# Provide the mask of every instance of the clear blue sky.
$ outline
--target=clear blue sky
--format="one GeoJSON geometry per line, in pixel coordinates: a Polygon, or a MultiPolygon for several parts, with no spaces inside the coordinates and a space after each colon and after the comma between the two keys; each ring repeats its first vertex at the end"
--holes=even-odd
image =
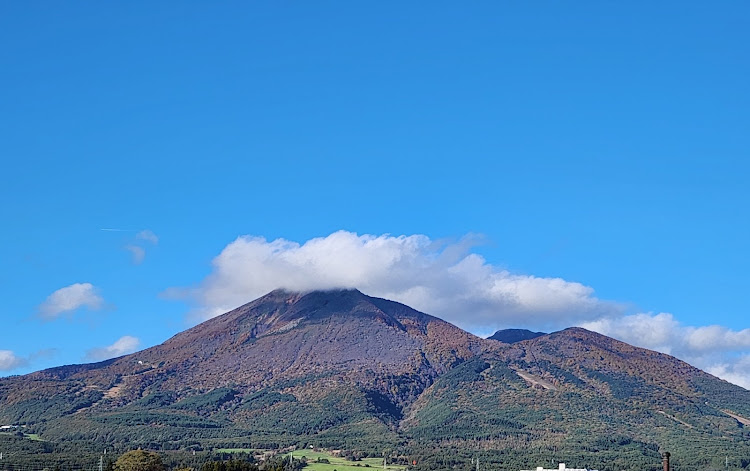
{"type": "Polygon", "coordinates": [[[737,332],[747,328],[750,241],[750,132],[749,4],[745,2],[320,2],[123,2],[4,2],[0,7],[0,222],[1,351],[12,352],[17,361],[0,375],[17,374],[59,364],[84,361],[87,351],[111,344],[126,334],[140,339],[140,347],[154,346],[185,327],[191,306],[163,295],[169,287],[199,286],[212,271],[211,260],[240,235],[304,242],[342,230],[360,234],[425,235],[433,240],[482,233],[485,242],[471,249],[498,270],[539,277],[557,277],[593,288],[596,298],[625,304],[627,313],[672,313],[684,326],[720,325],[737,332]],[[91,283],[101,303],[43,317],[44,301],[57,290],[77,283],[91,283]],[[135,264],[126,245],[146,250],[142,263],[135,264]],[[146,228],[158,236],[158,243],[135,236],[146,228]]]}

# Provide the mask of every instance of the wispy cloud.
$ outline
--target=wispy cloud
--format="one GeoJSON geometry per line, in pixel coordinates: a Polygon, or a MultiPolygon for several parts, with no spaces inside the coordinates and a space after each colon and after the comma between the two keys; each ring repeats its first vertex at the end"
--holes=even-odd
{"type": "Polygon", "coordinates": [[[90,361],[101,361],[135,352],[140,345],[140,340],[137,338],[132,336],[126,335],[117,340],[112,344],[108,346],[95,348],[88,350],[85,356],[85,360],[90,361]]]}
{"type": "Polygon", "coordinates": [[[29,366],[38,360],[43,359],[47,359],[55,356],[58,352],[58,350],[54,348],[49,348],[34,352],[26,357],[22,356],[19,356],[10,350],[0,350],[0,371],[11,371],[29,366]]]}
{"type": "Polygon", "coordinates": [[[720,359],[707,365],[703,368],[709,373],[750,390],[750,354],[744,354],[740,356],[723,361],[720,359]]]}
{"type": "Polygon", "coordinates": [[[97,310],[102,308],[104,304],[104,299],[98,294],[98,290],[90,283],[76,283],[57,290],[50,294],[44,302],[39,305],[39,313],[42,318],[49,319],[53,319],[64,313],[74,311],[82,307],[86,307],[92,310],[97,310]]]}
{"type": "MultiPolygon", "coordinates": [[[[145,259],[147,251],[145,245],[149,244],[153,245],[157,245],[159,241],[159,237],[152,231],[148,229],[138,231],[132,239],[123,248],[131,253],[133,264],[140,265],[145,259]]],[[[108,229],[101,229],[102,231],[117,232],[137,232],[133,230],[117,229],[110,228],[108,229]]]]}
{"type": "Polygon", "coordinates": [[[0,371],[11,371],[19,368],[24,366],[28,363],[27,359],[19,357],[12,351],[8,350],[0,350],[0,371]]]}
{"type": "Polygon", "coordinates": [[[142,263],[145,257],[146,252],[144,248],[136,245],[129,245],[131,244],[125,246],[125,249],[129,251],[132,256],[132,260],[133,264],[138,265],[142,263]]]}
{"type": "Polygon", "coordinates": [[[337,288],[357,288],[368,294],[396,300],[445,319],[465,328],[488,330],[503,326],[534,324],[547,327],[564,327],[575,321],[589,320],[622,311],[618,305],[597,299],[592,288],[573,281],[513,273],[487,263],[481,256],[470,252],[479,239],[473,235],[452,243],[434,241],[423,235],[398,236],[382,235],[360,235],[344,230],[325,237],[312,239],[302,244],[282,239],[270,241],[260,237],[243,236],[228,244],[213,261],[213,272],[195,288],[168,290],[166,294],[190,297],[197,305],[194,315],[197,321],[215,316],[277,288],[302,291],[337,288]]]}
{"type": "Polygon", "coordinates": [[[670,313],[639,313],[637,314],[604,318],[588,322],[580,323],[582,327],[610,336],[634,345],[670,354],[710,373],[744,387],[750,389],[750,329],[734,330],[719,325],[699,326],[684,325],[670,313]]]}
{"type": "Polygon", "coordinates": [[[44,348],[46,349],[39,350],[33,353],[29,357],[29,362],[33,362],[40,359],[47,359],[55,357],[59,353],[59,349],[55,348],[44,348]]]}
{"type": "Polygon", "coordinates": [[[141,231],[136,234],[136,239],[142,240],[151,243],[155,245],[158,244],[159,240],[158,236],[150,230],[146,229],[141,231]]]}

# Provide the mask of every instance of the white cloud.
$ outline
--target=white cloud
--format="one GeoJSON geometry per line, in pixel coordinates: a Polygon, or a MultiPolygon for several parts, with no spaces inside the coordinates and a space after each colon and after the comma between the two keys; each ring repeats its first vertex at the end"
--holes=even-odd
{"type": "Polygon", "coordinates": [[[132,256],[132,263],[139,266],[144,260],[146,255],[146,250],[144,246],[145,242],[157,245],[159,241],[158,236],[151,230],[146,229],[138,232],[135,236],[135,241],[124,246],[124,249],[130,252],[132,256]]]}
{"type": "Polygon", "coordinates": [[[220,314],[278,288],[300,291],[339,288],[357,288],[369,295],[383,297],[401,302],[469,329],[489,329],[512,325],[564,327],[573,323],[622,312],[616,304],[597,299],[591,287],[557,278],[547,278],[513,273],[487,263],[482,257],[469,251],[477,242],[477,238],[469,236],[455,243],[434,242],[425,235],[393,236],[358,235],[344,230],[325,237],[312,239],[302,244],[282,239],[270,241],[260,237],[243,236],[228,244],[213,261],[213,272],[198,286],[191,289],[170,289],[166,294],[188,296],[197,303],[196,318],[203,320],[220,314]]]}
{"type": "Polygon", "coordinates": [[[711,365],[706,366],[705,371],[709,373],[750,390],[750,355],[746,354],[736,358],[732,358],[728,361],[719,362],[711,365]]]}
{"type": "Polygon", "coordinates": [[[104,305],[104,300],[98,293],[96,288],[91,283],[76,283],[71,285],[57,290],[48,296],[46,300],[39,306],[39,312],[42,318],[51,319],[56,317],[63,313],[73,311],[84,306],[92,310],[100,309],[104,305]]]}
{"type": "Polygon", "coordinates": [[[137,233],[135,237],[139,240],[143,240],[151,243],[155,245],[158,244],[159,239],[157,235],[152,231],[147,229],[141,231],[137,233]]]}
{"type": "Polygon", "coordinates": [[[750,356],[746,352],[750,352],[750,328],[737,331],[719,325],[701,326],[687,326],[680,323],[671,313],[640,313],[613,318],[604,318],[593,321],[581,323],[580,326],[618,339],[630,344],[670,354],[721,378],[750,389],[750,356]]]}
{"type": "Polygon", "coordinates": [[[669,313],[651,314],[647,312],[615,318],[604,318],[593,321],[581,323],[581,327],[614,337],[629,343],[662,352],[682,356],[691,356],[706,355],[716,352],[738,352],[750,350],[750,329],[737,331],[721,326],[716,325],[696,327],[683,325],[669,313]]]}
{"type": "Polygon", "coordinates": [[[87,351],[85,359],[89,361],[101,361],[120,356],[135,352],[138,348],[140,344],[140,340],[135,337],[126,335],[117,340],[111,345],[104,347],[94,348],[87,351]]]}
{"type": "Polygon", "coordinates": [[[744,329],[740,331],[734,331],[722,326],[714,325],[695,328],[688,328],[686,334],[686,342],[690,349],[701,352],[722,351],[741,351],[750,349],[750,329],[744,329]]]}
{"type": "Polygon", "coordinates": [[[48,348],[37,351],[30,354],[26,357],[17,356],[13,351],[7,350],[0,350],[0,372],[5,371],[10,371],[21,368],[27,367],[32,364],[41,359],[46,359],[54,357],[58,352],[58,350],[53,348],[48,348]]]}
{"type": "Polygon", "coordinates": [[[0,371],[10,371],[21,367],[27,364],[27,360],[23,358],[16,356],[14,352],[9,350],[0,350],[0,371]]]}
{"type": "Polygon", "coordinates": [[[435,315],[477,334],[490,334],[498,328],[515,326],[547,331],[577,325],[617,338],[631,344],[671,354],[722,378],[745,387],[750,386],[750,329],[736,331],[720,326],[684,326],[670,313],[626,315],[624,306],[596,298],[592,287],[559,278],[550,278],[514,273],[489,263],[470,249],[478,244],[478,237],[470,236],[453,243],[434,241],[423,235],[395,236],[360,235],[340,230],[328,236],[309,240],[301,244],[283,239],[268,241],[261,237],[243,236],[228,244],[212,262],[212,272],[194,288],[170,288],[163,294],[174,298],[189,299],[195,303],[192,320],[203,320],[216,316],[278,288],[300,291],[339,288],[358,288],[366,294],[399,301],[427,313],[435,315]]]}
{"type": "Polygon", "coordinates": [[[670,313],[651,314],[640,313],[636,314],[613,318],[603,318],[592,321],[581,323],[581,327],[621,340],[628,343],[664,353],[671,354],[680,336],[675,334],[680,328],[679,323],[670,313]]]}
{"type": "Polygon", "coordinates": [[[128,245],[124,248],[131,253],[132,257],[133,264],[138,265],[142,263],[145,257],[145,249],[139,246],[133,245],[128,245]]]}

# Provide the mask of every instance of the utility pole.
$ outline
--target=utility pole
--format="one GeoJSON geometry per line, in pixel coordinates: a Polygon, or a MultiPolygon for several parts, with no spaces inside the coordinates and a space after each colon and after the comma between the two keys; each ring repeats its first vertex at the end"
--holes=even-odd
{"type": "Polygon", "coordinates": [[[100,455],[99,467],[99,471],[103,471],[103,455],[100,455]]]}

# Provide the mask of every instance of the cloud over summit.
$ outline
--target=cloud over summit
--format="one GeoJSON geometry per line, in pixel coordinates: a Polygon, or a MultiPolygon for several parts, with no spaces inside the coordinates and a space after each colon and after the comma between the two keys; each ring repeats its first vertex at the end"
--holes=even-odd
{"type": "Polygon", "coordinates": [[[242,236],[230,243],[212,260],[212,272],[195,287],[169,289],[163,294],[168,297],[187,299],[194,304],[191,320],[197,322],[219,315],[278,288],[296,291],[343,288],[358,288],[366,294],[399,301],[427,313],[435,315],[477,334],[490,334],[499,328],[522,327],[547,331],[577,325],[614,337],[634,345],[671,354],[711,373],[750,389],[750,329],[736,331],[720,326],[684,326],[671,314],[627,314],[624,306],[597,298],[592,287],[574,281],[516,273],[489,263],[471,250],[480,240],[474,236],[468,236],[456,242],[435,241],[424,235],[361,235],[346,231],[339,231],[324,237],[314,238],[302,243],[281,239],[270,240],[252,235],[242,236]]]}
{"type": "Polygon", "coordinates": [[[619,306],[596,298],[591,287],[558,278],[537,277],[523,274],[515,274],[487,263],[483,257],[469,251],[476,242],[476,237],[467,237],[455,243],[436,242],[424,235],[399,236],[358,234],[346,231],[338,231],[326,237],[314,238],[302,244],[283,239],[269,241],[261,237],[242,236],[226,246],[213,261],[213,272],[196,287],[182,291],[198,304],[196,317],[201,320],[220,314],[278,288],[300,291],[340,288],[357,288],[370,295],[396,300],[428,313],[436,315],[465,328],[481,327],[485,329],[513,325],[568,326],[572,319],[584,321],[619,312],[619,306]]]}

